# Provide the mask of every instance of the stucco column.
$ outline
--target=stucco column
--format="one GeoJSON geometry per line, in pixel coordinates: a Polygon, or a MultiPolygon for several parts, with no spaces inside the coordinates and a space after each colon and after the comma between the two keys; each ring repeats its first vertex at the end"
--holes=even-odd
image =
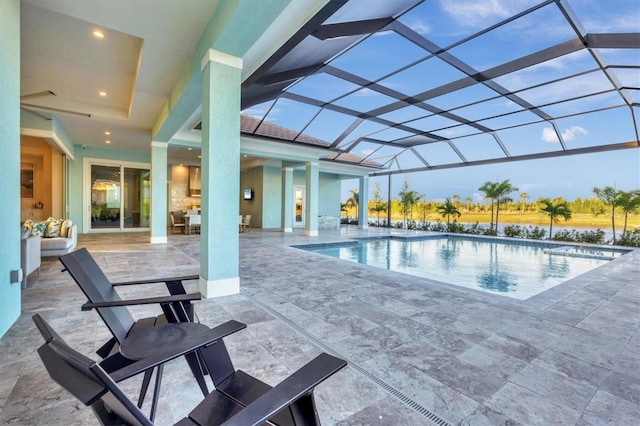
{"type": "Polygon", "coordinates": [[[240,190],[240,97],[242,59],[222,52],[209,49],[202,62],[202,207],[200,278],[200,292],[207,298],[229,295],[239,293],[239,234],[238,225],[240,190]]]}
{"type": "Polygon", "coordinates": [[[369,176],[364,176],[359,178],[359,197],[358,202],[359,206],[358,211],[358,227],[361,229],[368,229],[368,192],[369,176]]]}
{"type": "Polygon", "coordinates": [[[319,194],[319,163],[314,161],[314,162],[306,162],[306,201],[305,224],[305,235],[310,236],[318,236],[318,202],[319,194]]]}
{"type": "Polygon", "coordinates": [[[282,195],[281,218],[281,232],[292,232],[293,222],[293,168],[289,167],[282,167],[282,195]]]}
{"type": "Polygon", "coordinates": [[[151,141],[151,146],[151,240],[151,244],[167,244],[167,162],[168,142],[151,141]]]}
{"type": "Polygon", "coordinates": [[[3,224],[0,228],[0,297],[0,338],[19,316],[21,312],[21,286],[18,272],[21,268],[20,215],[20,112],[19,108],[20,96],[20,0],[0,0],[0,51],[2,55],[0,62],[0,179],[2,183],[0,194],[0,201],[3,207],[3,224]]]}

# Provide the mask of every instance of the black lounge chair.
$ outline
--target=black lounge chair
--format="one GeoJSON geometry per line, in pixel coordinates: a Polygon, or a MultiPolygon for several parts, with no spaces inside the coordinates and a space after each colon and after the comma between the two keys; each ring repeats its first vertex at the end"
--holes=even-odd
{"type": "MultiPolygon", "coordinates": [[[[191,301],[201,299],[201,293],[186,294],[182,281],[196,279],[197,275],[171,278],[111,283],[85,247],[70,253],[59,257],[62,264],[82,290],[89,301],[82,306],[82,310],[96,310],[114,336],[98,350],[97,354],[105,360],[101,366],[111,372],[133,362],[132,360],[122,356],[118,350],[128,339],[140,333],[145,333],[156,326],[170,323],[193,322],[195,315],[191,301]],[[122,300],[114,287],[163,282],[171,295],[139,299],[122,300]],[[159,303],[164,314],[157,317],[143,318],[136,321],[126,306],[159,303]]],[[[209,393],[204,376],[207,372],[201,361],[200,350],[188,353],[185,357],[193,374],[197,381],[204,396],[209,393]]],[[[137,406],[142,407],[152,374],[152,369],[145,372],[137,406]]],[[[157,395],[161,374],[157,374],[152,412],[157,402],[157,395]]],[[[246,327],[246,325],[233,321],[236,326],[236,331],[246,327]]],[[[220,341],[216,346],[224,346],[224,342],[220,341]]],[[[226,348],[222,348],[221,353],[226,352],[226,348]]]]}
{"type": "MultiPolygon", "coordinates": [[[[313,388],[348,364],[344,360],[322,353],[275,387],[270,386],[239,370],[233,371],[223,380],[216,384],[216,389],[205,398],[191,413],[176,424],[180,426],[195,425],[257,425],[268,421],[277,425],[320,425],[313,395],[313,388]]],[[[184,354],[187,348],[164,347],[156,356],[140,360],[110,374],[94,361],[77,352],[61,340],[40,317],[33,316],[36,323],[45,324],[45,342],[38,350],[41,359],[52,379],[86,405],[91,407],[101,424],[130,424],[153,425],[152,421],[121,391],[117,382],[149,370],[184,354]]],[[[201,337],[191,348],[201,344],[205,347],[207,338],[219,339],[213,335],[201,337]]]]}

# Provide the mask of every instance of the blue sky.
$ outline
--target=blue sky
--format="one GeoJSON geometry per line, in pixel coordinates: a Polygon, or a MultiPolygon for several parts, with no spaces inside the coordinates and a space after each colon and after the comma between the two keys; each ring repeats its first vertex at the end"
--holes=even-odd
{"type": "MultiPolygon", "coordinates": [[[[563,197],[571,201],[577,197],[585,198],[594,197],[591,189],[596,186],[613,186],[622,190],[640,189],[640,149],[626,150],[511,163],[394,175],[392,179],[392,198],[396,197],[401,188],[404,177],[408,179],[410,189],[414,189],[430,200],[442,200],[455,194],[459,195],[463,200],[468,196],[479,202],[483,197],[477,189],[486,181],[500,181],[508,179],[519,191],[510,195],[515,199],[519,199],[519,193],[526,192],[531,199],[563,197]]],[[[379,181],[383,199],[387,198],[388,177],[370,177],[369,182],[370,198],[375,188],[375,183],[379,181]]],[[[345,201],[349,196],[350,190],[358,187],[358,180],[343,180],[341,200],[345,201]]]]}

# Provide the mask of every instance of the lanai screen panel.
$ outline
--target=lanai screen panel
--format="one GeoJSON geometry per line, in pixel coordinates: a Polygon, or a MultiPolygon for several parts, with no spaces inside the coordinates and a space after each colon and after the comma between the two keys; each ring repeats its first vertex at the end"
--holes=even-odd
{"type": "MultiPolygon", "coordinates": [[[[246,81],[243,93],[243,113],[261,122],[290,128],[291,132],[278,132],[301,144],[320,144],[336,151],[333,160],[378,166],[376,175],[506,161],[640,147],[638,133],[640,90],[640,4],[635,0],[586,1],[582,0],[497,0],[490,2],[471,1],[409,0],[385,2],[352,0],[330,3],[263,67],[246,81]],[[378,148],[369,152],[362,149],[372,145],[378,148]]],[[[259,133],[260,123],[242,128],[244,133],[259,133]]]]}

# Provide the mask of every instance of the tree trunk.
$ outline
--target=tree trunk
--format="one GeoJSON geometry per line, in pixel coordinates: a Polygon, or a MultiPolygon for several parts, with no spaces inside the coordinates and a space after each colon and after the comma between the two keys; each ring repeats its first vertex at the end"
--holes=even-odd
{"type": "Polygon", "coordinates": [[[615,222],[615,206],[612,205],[612,223],[613,239],[613,243],[614,245],[616,241],[615,222]]]}

